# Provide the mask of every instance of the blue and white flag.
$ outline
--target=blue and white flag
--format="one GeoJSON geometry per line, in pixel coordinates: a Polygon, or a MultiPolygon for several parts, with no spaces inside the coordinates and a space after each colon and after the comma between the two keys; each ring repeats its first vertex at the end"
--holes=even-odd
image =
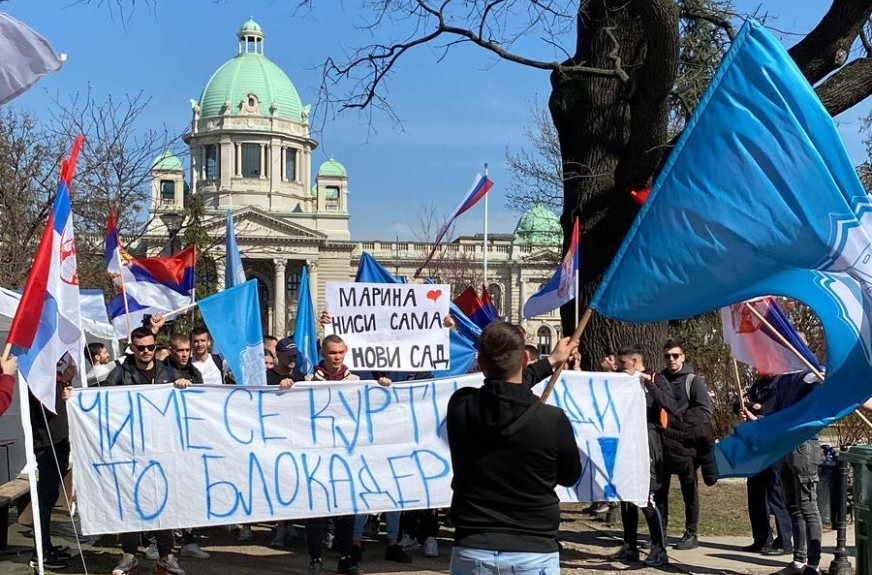
{"type": "Polygon", "coordinates": [[[299,295],[294,334],[294,342],[297,348],[296,370],[303,374],[311,374],[320,360],[317,337],[316,317],[310,290],[308,270],[307,266],[303,266],[299,289],[299,295]]]}
{"type": "Polygon", "coordinates": [[[762,419],[737,426],[735,432],[715,446],[719,476],[750,476],[762,470],[820,429],[846,415],[872,395],[872,347],[870,343],[870,281],[872,277],[872,203],[860,183],[832,119],[782,45],[757,22],[748,22],[741,30],[664,167],[590,305],[605,316],[624,321],[649,322],[686,317],[763,295],[784,295],[809,304],[822,320],[827,337],[827,381],[798,404],[762,419]]]}
{"type": "Polygon", "coordinates": [[[523,308],[523,317],[527,319],[549,312],[575,299],[578,287],[579,253],[578,245],[579,237],[579,221],[577,218],[574,223],[572,239],[568,250],[551,279],[537,292],[528,299],[523,308]]]}
{"type": "Polygon", "coordinates": [[[233,222],[232,212],[228,210],[226,218],[226,229],[225,250],[226,254],[225,273],[225,289],[244,283],[246,280],[240,253],[238,249],[233,222]]]}
{"type": "Polygon", "coordinates": [[[198,305],[215,344],[215,348],[220,348],[238,384],[243,385],[266,385],[266,372],[264,366],[263,335],[256,279],[251,280],[201,300],[198,305]]]}

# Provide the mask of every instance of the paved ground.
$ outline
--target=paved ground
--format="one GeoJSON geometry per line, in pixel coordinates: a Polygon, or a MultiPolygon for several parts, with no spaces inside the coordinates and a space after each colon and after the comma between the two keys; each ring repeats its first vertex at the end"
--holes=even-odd
{"type": "MultiPolygon", "coordinates": [[[[631,571],[637,575],[653,575],[663,573],[690,573],[704,575],[724,574],[761,575],[775,571],[785,564],[789,557],[766,557],[739,551],[749,540],[739,537],[706,537],[698,549],[687,551],[670,550],[671,565],[667,569],[657,570],[611,563],[606,557],[620,545],[620,528],[593,521],[579,512],[580,507],[574,506],[564,511],[561,537],[565,547],[560,556],[562,571],[575,575],[594,575],[631,571]]],[[[308,563],[305,545],[298,539],[293,540],[288,549],[276,550],[266,547],[273,532],[265,523],[254,527],[254,543],[242,544],[236,541],[236,534],[222,529],[204,529],[201,545],[213,555],[209,560],[183,559],[183,565],[189,575],[263,575],[275,573],[304,574],[308,563]]],[[[411,565],[383,561],[384,540],[368,542],[361,567],[369,575],[398,573],[419,574],[445,574],[448,570],[450,547],[450,531],[444,528],[440,536],[441,557],[428,559],[419,552],[413,553],[414,561],[411,565]]],[[[82,546],[87,571],[80,558],[72,559],[68,568],[57,573],[110,573],[119,553],[115,537],[107,536],[92,544],[82,546]]],[[[28,564],[32,542],[29,529],[14,522],[9,529],[11,554],[0,557],[0,572],[4,575],[23,575],[31,573],[28,564]]],[[[55,513],[56,542],[76,547],[68,517],[63,510],[57,509],[55,513]]],[[[825,553],[823,568],[829,567],[835,537],[834,532],[828,532],[824,539],[825,553]]],[[[325,555],[325,575],[331,575],[335,572],[336,554],[328,550],[325,555]]],[[[139,574],[144,575],[153,571],[152,562],[141,559],[139,574]]],[[[847,541],[853,544],[853,528],[847,541]]]]}

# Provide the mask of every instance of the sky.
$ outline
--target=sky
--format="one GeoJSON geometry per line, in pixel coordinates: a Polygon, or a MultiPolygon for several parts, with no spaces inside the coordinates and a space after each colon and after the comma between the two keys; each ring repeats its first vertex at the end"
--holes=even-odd
{"type": "MultiPolygon", "coordinates": [[[[512,233],[520,214],[506,207],[506,192],[512,178],[505,161],[507,148],[516,151],[527,143],[523,131],[529,121],[532,102],[545,102],[549,91],[549,73],[498,60],[477,48],[460,46],[445,55],[427,46],[406,54],[389,79],[388,98],[402,126],[383,113],[338,112],[317,108],[311,124],[322,128],[314,137],[320,144],[313,154],[313,170],[331,155],[344,164],[349,172],[349,202],[351,238],[358,240],[419,240],[421,215],[431,204],[441,218],[452,212],[486,162],[495,185],[489,195],[489,232],[512,233]]],[[[191,123],[189,99],[198,99],[213,71],[236,54],[236,31],[250,15],[264,27],[266,55],[287,73],[305,105],[318,103],[321,64],[329,57],[340,60],[351,46],[378,40],[365,27],[372,15],[359,9],[357,0],[321,0],[313,10],[299,11],[294,0],[189,0],[137,0],[135,9],[119,12],[115,0],[12,0],[0,4],[0,9],[29,24],[68,58],[62,70],[43,79],[13,103],[47,120],[52,100],[91,90],[97,99],[141,93],[152,100],[142,118],[142,129],[166,127],[170,134],[182,135],[191,123]]],[[[817,0],[735,0],[736,12],[745,13],[760,8],[770,16],[767,22],[786,46],[794,44],[818,21],[830,3],[817,0]]],[[[867,101],[837,117],[838,127],[855,164],[866,159],[860,124],[872,106],[867,101]]],[[[522,41],[518,51],[550,60],[562,58],[552,45],[532,36],[522,41]]],[[[454,229],[459,235],[482,232],[483,205],[466,212],[454,229]]]]}

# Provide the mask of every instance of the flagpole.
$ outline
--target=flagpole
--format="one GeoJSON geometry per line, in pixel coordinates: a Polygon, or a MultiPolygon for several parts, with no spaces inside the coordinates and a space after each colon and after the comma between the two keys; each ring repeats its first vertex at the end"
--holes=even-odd
{"type": "MultiPolygon", "coordinates": [[[[485,286],[487,286],[488,264],[488,240],[487,242],[488,234],[488,195],[485,193],[484,202],[484,228],[483,239],[484,243],[483,250],[483,273],[485,286]]],[[[488,178],[488,163],[484,163],[484,177],[488,178]]]]}
{"type": "MultiPolygon", "coordinates": [[[[566,365],[567,361],[563,361],[554,372],[542,393],[540,399],[540,403],[545,403],[549,397],[557,379],[564,369],[566,365]]],[[[592,315],[593,309],[591,308],[587,308],[584,313],[579,324],[570,339],[571,343],[573,341],[577,342],[580,338],[586,327],[592,315]]]]}
{"type": "Polygon", "coordinates": [[[743,392],[740,379],[738,368],[738,363],[736,359],[732,357],[734,375],[735,377],[738,393],[738,397],[739,405],[742,406],[744,405],[743,396],[743,392]]]}
{"type": "Polygon", "coordinates": [[[171,311],[165,312],[167,313],[161,314],[166,318],[172,315],[176,315],[187,311],[199,305],[199,302],[193,302],[191,303],[171,311]]]}
{"type": "Polygon", "coordinates": [[[121,287],[125,313],[127,328],[128,340],[127,338],[128,345],[131,341],[132,328],[128,302],[126,294],[126,290],[125,286],[123,270],[124,264],[119,256],[119,261],[122,267],[120,271],[121,287]]]}
{"type": "MultiPolygon", "coordinates": [[[[744,305],[774,334],[781,344],[787,348],[792,353],[816,376],[819,381],[824,382],[824,375],[816,368],[776,329],[772,325],[758,310],[748,302],[744,302],[744,305]]],[[[872,422],[867,418],[857,409],[854,412],[866,425],[872,428],[872,422]]]]}
{"type": "MultiPolygon", "coordinates": [[[[580,292],[579,279],[580,278],[576,277],[575,293],[574,312],[574,319],[577,325],[580,321],[579,316],[579,298],[580,292]]],[[[580,249],[580,226],[579,224],[577,231],[575,239],[576,243],[576,260],[578,260],[578,253],[580,249]]],[[[580,221],[579,220],[578,216],[576,216],[576,222],[580,221]]]]}

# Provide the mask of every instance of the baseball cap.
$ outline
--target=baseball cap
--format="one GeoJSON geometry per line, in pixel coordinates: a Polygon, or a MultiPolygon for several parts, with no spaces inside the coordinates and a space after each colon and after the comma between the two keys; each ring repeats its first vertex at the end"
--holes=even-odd
{"type": "Polygon", "coordinates": [[[291,357],[296,357],[298,352],[297,347],[294,341],[293,337],[286,337],[278,341],[276,345],[276,353],[282,353],[291,357]]]}

